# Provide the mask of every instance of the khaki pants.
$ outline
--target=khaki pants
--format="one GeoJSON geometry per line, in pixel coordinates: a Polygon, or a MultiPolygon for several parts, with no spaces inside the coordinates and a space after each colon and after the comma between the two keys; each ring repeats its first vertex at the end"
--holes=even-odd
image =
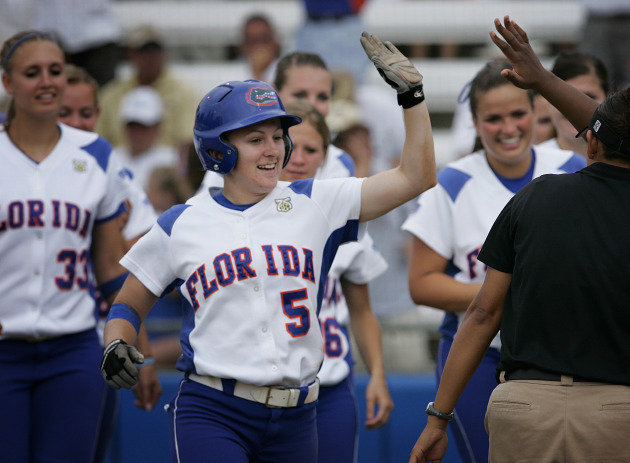
{"type": "Polygon", "coordinates": [[[562,381],[517,380],[500,383],[493,392],[489,400],[485,421],[490,443],[489,463],[576,463],[587,462],[630,463],[630,386],[584,382],[574,382],[571,376],[562,376],[562,381]]]}

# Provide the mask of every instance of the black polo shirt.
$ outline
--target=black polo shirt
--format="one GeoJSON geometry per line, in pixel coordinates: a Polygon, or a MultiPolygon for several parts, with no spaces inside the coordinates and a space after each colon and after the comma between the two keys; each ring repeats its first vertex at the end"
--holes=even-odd
{"type": "Polygon", "coordinates": [[[507,296],[501,326],[501,361],[496,369],[510,371],[521,368],[537,368],[556,373],[577,376],[600,382],[630,385],[630,170],[598,162],[576,173],[559,175],[545,175],[534,180],[513,197],[498,217],[485,242],[478,258],[490,267],[513,275],[507,296]]]}

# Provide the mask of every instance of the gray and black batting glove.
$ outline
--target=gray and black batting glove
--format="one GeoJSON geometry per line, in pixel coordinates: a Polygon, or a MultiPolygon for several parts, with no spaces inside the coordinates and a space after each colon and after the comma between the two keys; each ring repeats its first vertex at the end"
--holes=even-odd
{"type": "Polygon", "coordinates": [[[379,73],[388,84],[398,92],[398,103],[405,108],[409,108],[424,101],[424,96],[422,83],[423,77],[407,57],[402,54],[390,41],[383,42],[376,36],[363,31],[360,41],[368,57],[374,64],[379,73]]]}
{"type": "Polygon", "coordinates": [[[141,364],[144,363],[144,356],[134,347],[129,345],[120,338],[111,342],[105,349],[101,365],[101,373],[108,385],[116,389],[124,388],[129,389],[137,383],[138,368],[134,365],[137,363],[141,364]]]}

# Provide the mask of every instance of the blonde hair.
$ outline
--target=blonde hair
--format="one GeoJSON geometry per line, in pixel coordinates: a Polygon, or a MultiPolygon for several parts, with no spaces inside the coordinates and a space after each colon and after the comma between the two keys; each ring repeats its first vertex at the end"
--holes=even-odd
{"type": "Polygon", "coordinates": [[[94,100],[94,106],[98,107],[99,104],[98,97],[99,86],[97,81],[83,68],[72,64],[65,64],[65,70],[67,78],[67,85],[76,85],[82,83],[84,83],[90,86],[93,92],[94,100]]]}
{"type": "MultiPolygon", "coordinates": [[[[59,48],[63,55],[63,49],[57,40],[50,34],[36,30],[27,30],[15,34],[4,42],[0,51],[0,60],[4,72],[10,73],[11,69],[11,64],[12,58],[16,50],[20,48],[25,43],[35,40],[48,41],[53,43],[59,47],[59,48]]],[[[6,118],[2,124],[7,128],[15,116],[15,108],[13,99],[11,99],[8,108],[6,118]]]]}

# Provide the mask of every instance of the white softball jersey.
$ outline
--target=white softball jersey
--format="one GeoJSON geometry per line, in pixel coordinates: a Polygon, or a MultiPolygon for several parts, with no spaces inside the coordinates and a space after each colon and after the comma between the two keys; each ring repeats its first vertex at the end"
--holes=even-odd
{"type": "Polygon", "coordinates": [[[291,183],[279,182],[275,189],[261,201],[245,209],[228,203],[216,189],[196,195],[184,205],[175,206],[162,215],[152,229],[137,242],[121,261],[152,293],[159,296],[171,287],[178,286],[186,304],[181,337],[183,354],[178,363],[179,370],[233,379],[256,385],[306,386],[314,381],[323,358],[322,337],[317,315],[324,293],[325,279],[339,244],[357,240],[363,227],[358,224],[362,179],[349,178],[329,180],[304,180],[291,183]]]}
{"type": "MultiPolygon", "coordinates": [[[[483,283],[487,269],[484,263],[477,260],[478,254],[493,223],[507,202],[513,197],[514,193],[501,182],[488,163],[484,151],[479,151],[448,164],[438,175],[438,184],[420,196],[416,208],[402,225],[402,229],[408,231],[420,239],[436,252],[450,262],[448,273],[461,283],[483,283]]],[[[572,152],[539,147],[534,148],[534,161],[533,178],[546,174],[558,174],[580,170],[586,165],[584,158],[572,152]]],[[[500,348],[499,335],[491,342],[491,347],[500,348]]],[[[457,316],[457,327],[461,323],[465,312],[459,312],[457,316]]],[[[447,312],[446,317],[453,316],[447,312]]]]}
{"type": "Polygon", "coordinates": [[[94,224],[112,219],[122,212],[126,193],[120,164],[111,156],[111,147],[107,141],[93,133],[81,131],[59,123],[61,136],[53,151],[40,163],[34,162],[13,144],[4,130],[0,130],[0,246],[2,261],[0,283],[0,319],[6,336],[16,335],[41,336],[71,334],[95,327],[95,306],[93,273],[91,269],[90,249],[94,224]]]}
{"type": "Polygon", "coordinates": [[[343,244],[336,255],[327,277],[319,318],[324,341],[324,360],[318,375],[321,386],[331,386],[339,383],[349,375],[353,366],[349,328],[350,319],[347,302],[343,294],[340,279],[342,277],[355,284],[365,284],[384,273],[388,266],[387,262],[376,248],[370,235],[366,232],[359,241],[343,244]]]}

